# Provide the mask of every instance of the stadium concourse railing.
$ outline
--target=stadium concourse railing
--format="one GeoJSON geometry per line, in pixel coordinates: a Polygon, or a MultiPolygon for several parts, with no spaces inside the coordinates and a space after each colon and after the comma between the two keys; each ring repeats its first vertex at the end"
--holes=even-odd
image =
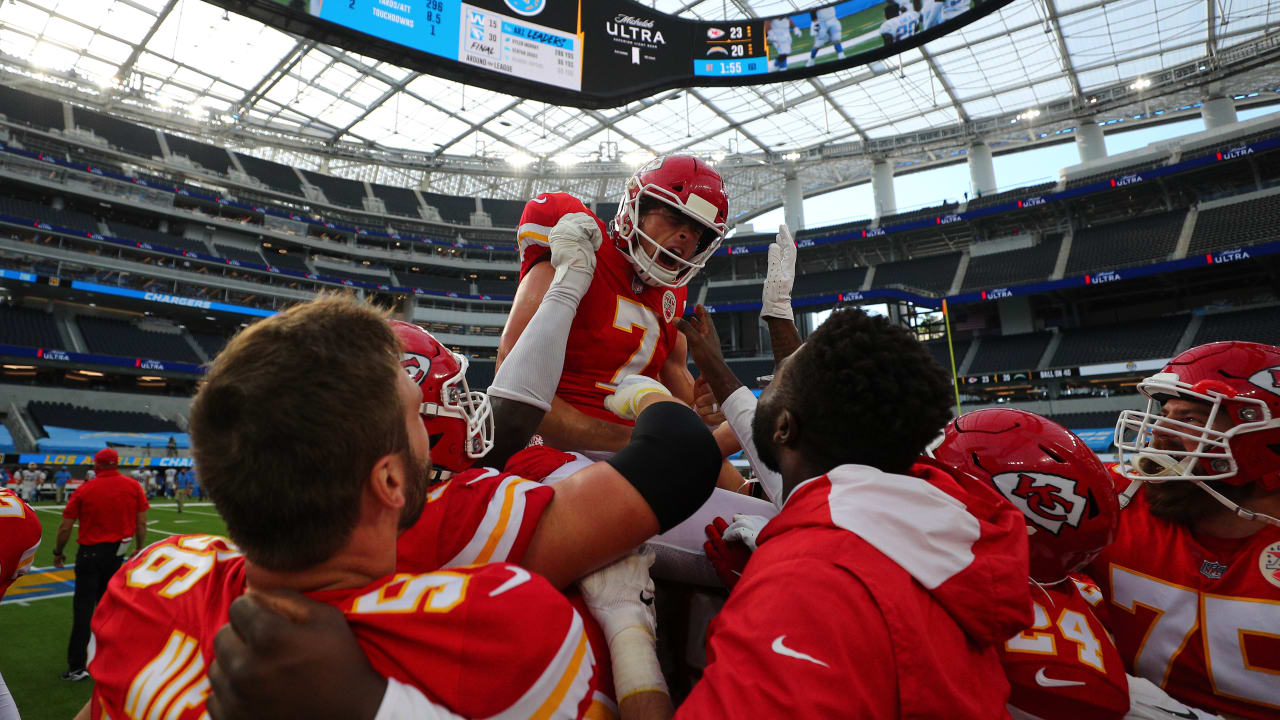
{"type": "MultiPolygon", "coordinates": [[[[799,249],[956,223],[1036,207],[1129,186],[1233,160],[1280,147],[1280,138],[1270,138],[1172,164],[1115,176],[1069,188],[966,211],[918,219],[904,223],[797,240],[799,249]]],[[[978,290],[944,298],[927,296],[892,288],[858,290],[797,299],[798,306],[897,298],[927,307],[939,307],[944,299],[950,304],[960,304],[1120,280],[1280,252],[1280,243],[1270,243],[1202,256],[1016,286],[978,290]]],[[[201,193],[152,180],[145,180],[16,148],[0,141],[0,151],[147,187],[254,212],[356,234],[441,247],[481,249],[503,252],[507,249],[487,244],[465,243],[365,229],[201,193]]],[[[171,248],[0,214],[0,220],[142,249],[305,279],[373,290],[450,298],[509,301],[512,295],[471,294],[402,287],[310,273],[171,248]]],[[[715,255],[730,256],[767,252],[768,244],[722,246],[715,255]]],[[[759,310],[759,302],[742,302],[707,306],[713,312],[759,310]]]]}

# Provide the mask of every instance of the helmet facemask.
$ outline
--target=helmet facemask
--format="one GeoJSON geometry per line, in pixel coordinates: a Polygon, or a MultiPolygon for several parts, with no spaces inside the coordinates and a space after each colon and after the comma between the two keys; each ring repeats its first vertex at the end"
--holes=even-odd
{"type": "Polygon", "coordinates": [[[614,223],[616,234],[627,243],[627,251],[638,276],[649,285],[677,288],[686,285],[703,267],[722,242],[728,228],[726,223],[715,221],[717,210],[714,205],[691,192],[688,202],[682,202],[679,196],[671,190],[655,184],[640,185],[638,178],[633,176],[627,182],[614,223]],[[662,203],[704,228],[694,254],[687,260],[668,250],[641,229],[642,205],[647,207],[646,199],[662,203]],[[658,262],[662,257],[674,264],[676,268],[669,268],[658,262]],[[647,249],[653,249],[653,255],[648,254],[647,249]]]}
{"type": "Polygon", "coordinates": [[[453,418],[465,422],[466,432],[465,453],[468,458],[475,460],[487,454],[494,444],[494,422],[491,403],[484,392],[470,391],[465,376],[469,361],[463,354],[451,353],[461,370],[454,376],[441,384],[441,403],[423,402],[419,408],[419,413],[425,418],[442,417],[453,418]]]}
{"type": "Polygon", "coordinates": [[[1280,426],[1280,419],[1273,418],[1270,407],[1263,400],[1238,395],[1229,386],[1213,381],[1202,381],[1193,385],[1182,381],[1175,373],[1159,373],[1141,382],[1137,388],[1148,397],[1146,411],[1123,411],[1117,421],[1115,436],[1120,472],[1133,482],[1124,495],[1132,497],[1139,483],[1192,482],[1241,518],[1279,524],[1276,519],[1245,508],[1207,483],[1215,481],[1234,486],[1246,485],[1251,479],[1240,477],[1240,467],[1232,447],[1233,440],[1241,435],[1280,426]],[[1204,425],[1166,418],[1159,413],[1162,405],[1167,399],[1182,399],[1204,403],[1210,408],[1204,425]],[[1226,430],[1215,429],[1214,425],[1224,416],[1235,422],[1226,430]],[[1174,439],[1177,447],[1158,447],[1160,436],[1174,439]],[[1187,450],[1186,444],[1178,441],[1188,441],[1195,446],[1187,450]]]}
{"type": "Polygon", "coordinates": [[[1232,452],[1231,441],[1234,436],[1267,427],[1272,421],[1270,410],[1265,402],[1253,398],[1237,396],[1227,387],[1213,387],[1203,381],[1194,386],[1182,381],[1174,373],[1159,373],[1139,383],[1139,390],[1148,397],[1146,411],[1127,410],[1121,413],[1116,424],[1115,440],[1122,472],[1129,478],[1154,483],[1177,481],[1205,482],[1218,480],[1231,482],[1239,472],[1238,464],[1232,452]],[[1204,425],[1166,418],[1159,413],[1163,400],[1172,398],[1201,402],[1209,406],[1209,413],[1204,425]],[[1242,418],[1253,418],[1224,430],[1214,429],[1215,422],[1223,416],[1232,417],[1227,402],[1242,405],[1235,414],[1242,418]],[[1180,443],[1178,447],[1157,447],[1159,435],[1194,443],[1190,450],[1180,443]]]}

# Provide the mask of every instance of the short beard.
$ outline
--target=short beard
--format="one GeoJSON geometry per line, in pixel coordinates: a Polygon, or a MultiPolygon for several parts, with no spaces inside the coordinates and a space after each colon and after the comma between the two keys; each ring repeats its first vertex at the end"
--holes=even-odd
{"type": "MultiPolygon", "coordinates": [[[[1155,517],[1177,523],[1190,528],[1199,522],[1219,512],[1229,511],[1227,507],[1192,482],[1180,481],[1171,481],[1163,483],[1148,483],[1145,488],[1151,513],[1155,517]]],[[[1210,480],[1207,485],[1238,505],[1244,502],[1253,494],[1255,484],[1231,485],[1210,480]]]]}
{"type": "Polygon", "coordinates": [[[407,463],[412,475],[406,485],[405,492],[405,504],[402,509],[397,528],[402,532],[415,525],[424,510],[427,491],[430,481],[431,467],[427,461],[409,449],[402,455],[407,463]]]}
{"type": "Polygon", "coordinates": [[[767,468],[775,473],[780,472],[780,466],[776,453],[772,444],[769,440],[772,436],[780,410],[771,403],[758,403],[757,408],[752,420],[752,440],[758,456],[767,468]]]}

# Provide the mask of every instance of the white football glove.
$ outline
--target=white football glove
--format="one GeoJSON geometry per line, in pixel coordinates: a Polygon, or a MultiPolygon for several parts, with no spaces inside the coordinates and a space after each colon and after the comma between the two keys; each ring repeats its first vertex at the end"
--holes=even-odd
{"type": "Polygon", "coordinates": [[[767,274],[763,289],[761,318],[770,317],[793,321],[794,317],[791,305],[791,294],[795,276],[796,247],[794,239],[786,224],[780,226],[774,243],[769,246],[768,251],[767,274]]]}
{"type": "Polygon", "coordinates": [[[1187,706],[1171,697],[1162,689],[1144,678],[1129,675],[1130,709],[1125,716],[1125,720],[1169,720],[1194,717],[1198,720],[1224,720],[1221,716],[1187,706]]]}
{"type": "Polygon", "coordinates": [[[620,632],[630,627],[639,627],[656,637],[656,610],[654,604],[654,584],[649,571],[655,560],[655,552],[643,544],[636,550],[621,559],[582,578],[579,583],[585,604],[599,623],[606,637],[610,640],[620,632]]]}
{"type": "Polygon", "coordinates": [[[757,536],[770,519],[763,516],[753,515],[735,514],[732,522],[723,533],[723,538],[727,541],[737,540],[743,542],[753,553],[757,548],[757,536]]]}
{"type": "Polygon", "coordinates": [[[582,579],[579,584],[585,605],[598,622],[607,640],[613,665],[616,696],[619,702],[632,695],[643,692],[669,692],[656,653],[656,609],[654,603],[654,585],[649,571],[656,557],[651,549],[643,545],[630,554],[582,579]]]}
{"type": "Polygon", "coordinates": [[[798,26],[792,25],[792,32],[795,37],[800,37],[802,34],[802,32],[798,26]]]}
{"type": "Polygon", "coordinates": [[[669,390],[660,382],[652,378],[641,375],[628,375],[621,380],[612,394],[603,399],[605,407],[616,415],[625,420],[635,420],[639,413],[638,407],[640,399],[649,393],[658,392],[663,394],[670,395],[669,390]]]}
{"type": "Polygon", "coordinates": [[[552,283],[566,285],[577,291],[579,297],[587,291],[595,268],[597,251],[602,244],[602,235],[596,220],[586,213],[570,213],[561,217],[548,235],[548,240],[552,265],[555,271],[552,283]]]}

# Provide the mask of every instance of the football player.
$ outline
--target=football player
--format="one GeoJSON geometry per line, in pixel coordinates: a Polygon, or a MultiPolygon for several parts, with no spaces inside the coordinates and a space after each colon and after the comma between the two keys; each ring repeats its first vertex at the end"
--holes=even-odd
{"type": "Polygon", "coordinates": [[[885,46],[903,42],[919,31],[920,21],[920,14],[911,9],[905,9],[892,0],[884,6],[885,21],[881,24],[879,32],[885,46]]]}
{"type": "Polygon", "coordinates": [[[1148,399],[1145,411],[1123,411],[1117,422],[1115,439],[1119,457],[1117,485],[1129,500],[1122,514],[1118,537],[1090,567],[1109,605],[1105,619],[1131,674],[1144,677],[1184,703],[1239,717],[1275,718],[1280,708],[1280,519],[1280,347],[1244,342],[1217,342],[1193,348],[1175,357],[1162,371],[1140,382],[1138,388],[1148,399]]]}
{"type": "MultiPolygon", "coordinates": [[[[2,598],[11,584],[30,569],[41,540],[42,526],[34,510],[15,493],[7,488],[0,485],[0,598],[2,598]]],[[[14,700],[2,676],[0,676],[0,720],[19,720],[19,714],[14,700]]]]}
{"type": "Polygon", "coordinates": [[[836,11],[834,5],[813,10],[813,21],[810,28],[813,46],[805,66],[816,64],[816,57],[820,48],[828,44],[834,44],[837,60],[845,57],[842,42],[843,29],[840,21],[836,15],[836,11]]]}
{"type": "Polygon", "coordinates": [[[792,36],[801,37],[801,31],[790,18],[785,16],[773,18],[769,21],[767,33],[767,40],[774,45],[774,62],[773,66],[775,71],[782,71],[787,69],[787,58],[791,52],[792,36]]]}
{"type": "Polygon", "coordinates": [[[1040,416],[1014,409],[973,410],[948,424],[941,442],[928,455],[952,471],[962,485],[976,483],[995,488],[1024,514],[1028,534],[1034,620],[1032,626],[1004,642],[999,653],[1012,689],[1009,704],[1014,717],[1053,720],[1087,717],[1101,720],[1123,718],[1129,708],[1128,685],[1120,655],[1091,608],[1102,598],[1090,581],[1073,577],[1115,538],[1120,512],[1109,474],[1097,456],[1071,432],[1040,416]]]}
{"type": "Polygon", "coordinates": [[[498,358],[500,368],[539,305],[553,274],[548,262],[548,236],[554,231],[601,239],[594,277],[572,323],[557,393],[538,430],[547,444],[563,450],[615,452],[627,443],[631,429],[604,406],[604,399],[628,375],[643,375],[660,380],[681,401],[693,403],[693,379],[686,366],[686,347],[673,322],[684,312],[687,282],[701,269],[720,244],[727,229],[728,201],[720,175],[702,160],[688,156],[670,156],[652,160],[627,181],[617,214],[608,226],[570,194],[545,193],[527,203],[519,226],[520,278],[513,306],[501,337],[498,358]]]}
{"type": "Polygon", "coordinates": [[[578,718],[586,711],[595,683],[592,656],[580,617],[545,580],[513,565],[494,564],[427,573],[395,573],[395,538],[421,514],[427,488],[429,440],[419,414],[421,393],[401,368],[398,340],[380,313],[351,299],[330,296],[290,308],[243,331],[218,356],[191,408],[193,449],[203,480],[234,541],[207,535],[174,536],[151,546],[116,572],[92,622],[96,648],[89,665],[95,684],[88,716],[198,718],[206,714],[215,633],[227,622],[232,601],[250,589],[294,588],[339,611],[351,625],[375,672],[393,678],[374,686],[379,694],[407,683],[463,716],[515,715],[578,718]],[[519,655],[495,655],[507,643],[519,644],[519,655]]]}

